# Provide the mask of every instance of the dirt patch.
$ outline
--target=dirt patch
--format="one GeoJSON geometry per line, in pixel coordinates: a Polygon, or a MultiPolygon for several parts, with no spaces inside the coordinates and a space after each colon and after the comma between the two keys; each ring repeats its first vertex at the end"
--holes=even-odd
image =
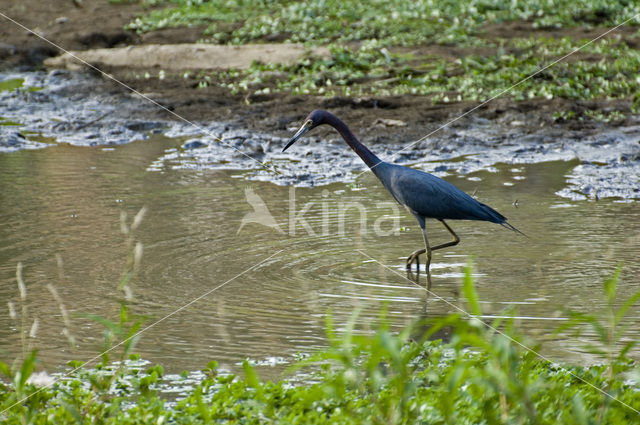
{"type": "Polygon", "coordinates": [[[206,26],[195,26],[193,27],[169,28],[162,29],[148,33],[143,34],[139,39],[139,44],[175,44],[196,43],[201,40],[206,26]]]}
{"type": "MultiPolygon", "coordinates": [[[[86,0],[76,3],[71,0],[22,0],[18,2],[12,1],[2,8],[2,13],[65,49],[82,50],[89,48],[111,47],[131,44],[139,42],[139,38],[135,33],[123,30],[123,26],[143,10],[135,3],[112,4],[104,0],[86,0]]],[[[0,41],[11,47],[14,53],[3,58],[2,68],[21,66],[26,67],[38,66],[45,58],[61,54],[58,49],[16,24],[0,16],[0,41]]]]}
{"type": "Polygon", "coordinates": [[[100,68],[107,67],[116,67],[128,69],[141,68],[154,68],[175,71],[183,71],[207,69],[247,69],[255,61],[266,63],[279,63],[291,65],[307,55],[318,56],[329,56],[329,50],[325,48],[306,49],[302,44],[253,44],[237,46],[223,45],[191,44],[168,44],[164,45],[146,44],[145,45],[103,49],[94,49],[82,51],[73,51],[44,61],[45,66],[57,68],[80,69],[85,65],[76,58],[100,68]]]}
{"type": "MultiPolygon", "coordinates": [[[[481,36],[488,39],[505,38],[503,39],[518,38],[527,38],[531,37],[556,39],[558,38],[569,37],[575,39],[593,40],[611,29],[597,26],[589,27],[552,28],[535,28],[532,22],[524,21],[515,21],[496,24],[487,24],[482,29],[481,36]]],[[[614,37],[633,38],[637,35],[638,27],[628,26],[622,26],[611,32],[606,37],[614,37]]]]}

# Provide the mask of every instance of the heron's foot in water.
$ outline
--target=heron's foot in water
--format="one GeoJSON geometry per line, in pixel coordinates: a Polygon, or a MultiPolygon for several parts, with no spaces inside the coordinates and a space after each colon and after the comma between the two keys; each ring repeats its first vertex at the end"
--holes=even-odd
{"type": "Polygon", "coordinates": [[[419,273],[420,266],[419,268],[419,255],[424,253],[427,251],[424,249],[414,251],[407,259],[406,262],[406,266],[407,270],[410,270],[413,263],[415,262],[416,264],[416,269],[419,273]]]}

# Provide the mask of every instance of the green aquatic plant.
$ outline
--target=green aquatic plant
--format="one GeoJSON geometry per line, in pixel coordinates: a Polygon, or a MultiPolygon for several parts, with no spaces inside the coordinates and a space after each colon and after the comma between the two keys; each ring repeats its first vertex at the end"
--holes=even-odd
{"type": "Polygon", "coordinates": [[[25,93],[29,93],[36,92],[42,90],[42,87],[34,86],[24,86],[25,79],[21,78],[14,78],[12,79],[7,79],[0,82],[0,92],[5,91],[14,91],[12,90],[19,91],[25,93]]]}
{"type": "MultiPolygon", "coordinates": [[[[331,56],[323,58],[306,58],[293,65],[253,63],[247,70],[234,70],[212,73],[201,72],[198,76],[198,88],[216,85],[229,89],[232,94],[261,94],[282,93],[333,96],[364,96],[427,95],[435,103],[449,103],[463,101],[485,101],[502,93],[517,100],[539,99],[636,99],[640,84],[636,71],[640,66],[640,52],[614,40],[601,40],[591,45],[570,63],[561,62],[540,72],[542,67],[575,50],[586,42],[564,38],[559,40],[547,39],[520,39],[508,41],[509,46],[497,49],[494,54],[482,55],[470,54],[453,61],[383,48],[379,42],[368,42],[356,47],[334,44],[329,46],[331,56]],[[511,46],[515,42],[519,47],[511,46]]],[[[626,111],[615,114],[595,111],[592,115],[587,114],[583,118],[609,122],[624,120],[626,111]]],[[[637,108],[636,101],[632,100],[632,108],[637,108]]]]}
{"type": "MultiPolygon", "coordinates": [[[[515,0],[507,3],[497,0],[468,1],[464,0],[373,0],[366,2],[351,0],[325,0],[313,2],[289,0],[247,0],[239,1],[217,0],[151,0],[144,3],[155,8],[133,20],[126,28],[146,32],[163,28],[200,25],[206,28],[202,37],[212,42],[242,44],[254,41],[268,41],[273,40],[321,44],[336,42],[346,43],[365,40],[379,40],[387,46],[412,45],[427,43],[463,43],[469,45],[482,45],[480,38],[488,24],[516,21],[528,21],[536,28],[555,28],[602,25],[613,26],[640,13],[640,5],[628,0],[599,0],[595,2],[588,0],[557,0],[553,2],[542,0],[515,0]]],[[[639,24],[632,20],[631,24],[639,24]]]]}
{"type": "MultiPolygon", "coordinates": [[[[630,109],[614,116],[599,110],[583,116],[587,121],[622,122],[628,114],[640,111],[638,68],[640,64],[640,53],[634,48],[638,35],[627,34],[623,37],[615,33],[589,44],[575,35],[552,38],[535,29],[562,29],[580,26],[591,28],[599,26],[612,27],[640,13],[640,5],[626,0],[571,1],[517,0],[507,3],[498,0],[464,1],[405,0],[358,2],[352,0],[315,2],[259,0],[230,1],[222,0],[154,0],[143,3],[154,7],[127,26],[141,33],[167,27],[203,25],[203,42],[230,44],[285,42],[299,42],[309,46],[327,45],[331,53],[330,57],[306,57],[292,65],[254,63],[248,70],[201,73],[195,86],[202,89],[214,86],[226,87],[233,95],[243,94],[247,103],[253,102],[252,97],[277,94],[361,97],[419,95],[428,96],[433,103],[482,102],[499,95],[512,96],[514,100],[543,99],[631,99],[630,109]],[[531,36],[523,39],[518,33],[495,36],[493,29],[511,21],[522,21],[526,27],[533,27],[531,36]],[[541,68],[579,48],[579,52],[539,73],[541,68]],[[443,46],[452,54],[443,54],[437,45],[443,46]]],[[[627,25],[638,25],[638,19],[632,19],[627,25]]]]}
{"type": "Polygon", "coordinates": [[[17,78],[13,79],[8,79],[0,82],[0,91],[11,90],[15,90],[23,87],[24,81],[26,81],[22,78],[17,78]]]}

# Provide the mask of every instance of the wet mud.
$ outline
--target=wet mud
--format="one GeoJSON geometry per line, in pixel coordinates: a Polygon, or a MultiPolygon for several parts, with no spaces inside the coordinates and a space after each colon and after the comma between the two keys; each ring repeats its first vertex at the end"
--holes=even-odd
{"type": "Polygon", "coordinates": [[[441,124],[432,116],[421,126],[415,126],[394,108],[394,99],[369,100],[325,99],[314,105],[312,100],[300,101],[295,111],[283,116],[253,112],[254,119],[249,126],[247,116],[236,115],[235,119],[180,121],[149,101],[125,90],[119,85],[88,73],[55,70],[50,72],[0,73],[0,81],[14,81],[22,87],[0,92],[0,151],[4,152],[45,147],[61,143],[84,146],[121,144],[146,139],[150,134],[159,133],[184,140],[181,149],[169,148],[149,166],[149,170],[160,170],[164,167],[191,169],[247,169],[249,178],[284,185],[316,186],[339,181],[355,181],[365,167],[332,129],[318,129],[286,153],[280,152],[288,138],[302,122],[307,112],[316,107],[327,108],[337,113],[372,150],[385,160],[412,166],[442,176],[449,174],[465,175],[480,170],[493,170],[496,164],[526,164],[562,160],[580,162],[567,177],[567,186],[557,194],[572,199],[595,199],[610,197],[628,200],[640,198],[640,120],[630,120],[619,126],[589,124],[582,126],[547,123],[543,114],[530,113],[522,103],[509,108],[503,100],[477,113],[473,113],[438,131],[439,126],[455,118],[454,112],[464,113],[464,109],[440,111],[441,124]]]}

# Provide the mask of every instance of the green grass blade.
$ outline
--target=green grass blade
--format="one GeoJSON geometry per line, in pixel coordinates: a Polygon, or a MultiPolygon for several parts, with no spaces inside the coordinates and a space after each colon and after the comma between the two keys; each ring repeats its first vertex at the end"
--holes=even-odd
{"type": "Polygon", "coordinates": [[[465,267],[464,274],[464,282],[463,291],[471,310],[471,314],[478,316],[482,314],[479,302],[478,295],[475,288],[474,281],[472,275],[472,268],[470,264],[465,267]]]}

